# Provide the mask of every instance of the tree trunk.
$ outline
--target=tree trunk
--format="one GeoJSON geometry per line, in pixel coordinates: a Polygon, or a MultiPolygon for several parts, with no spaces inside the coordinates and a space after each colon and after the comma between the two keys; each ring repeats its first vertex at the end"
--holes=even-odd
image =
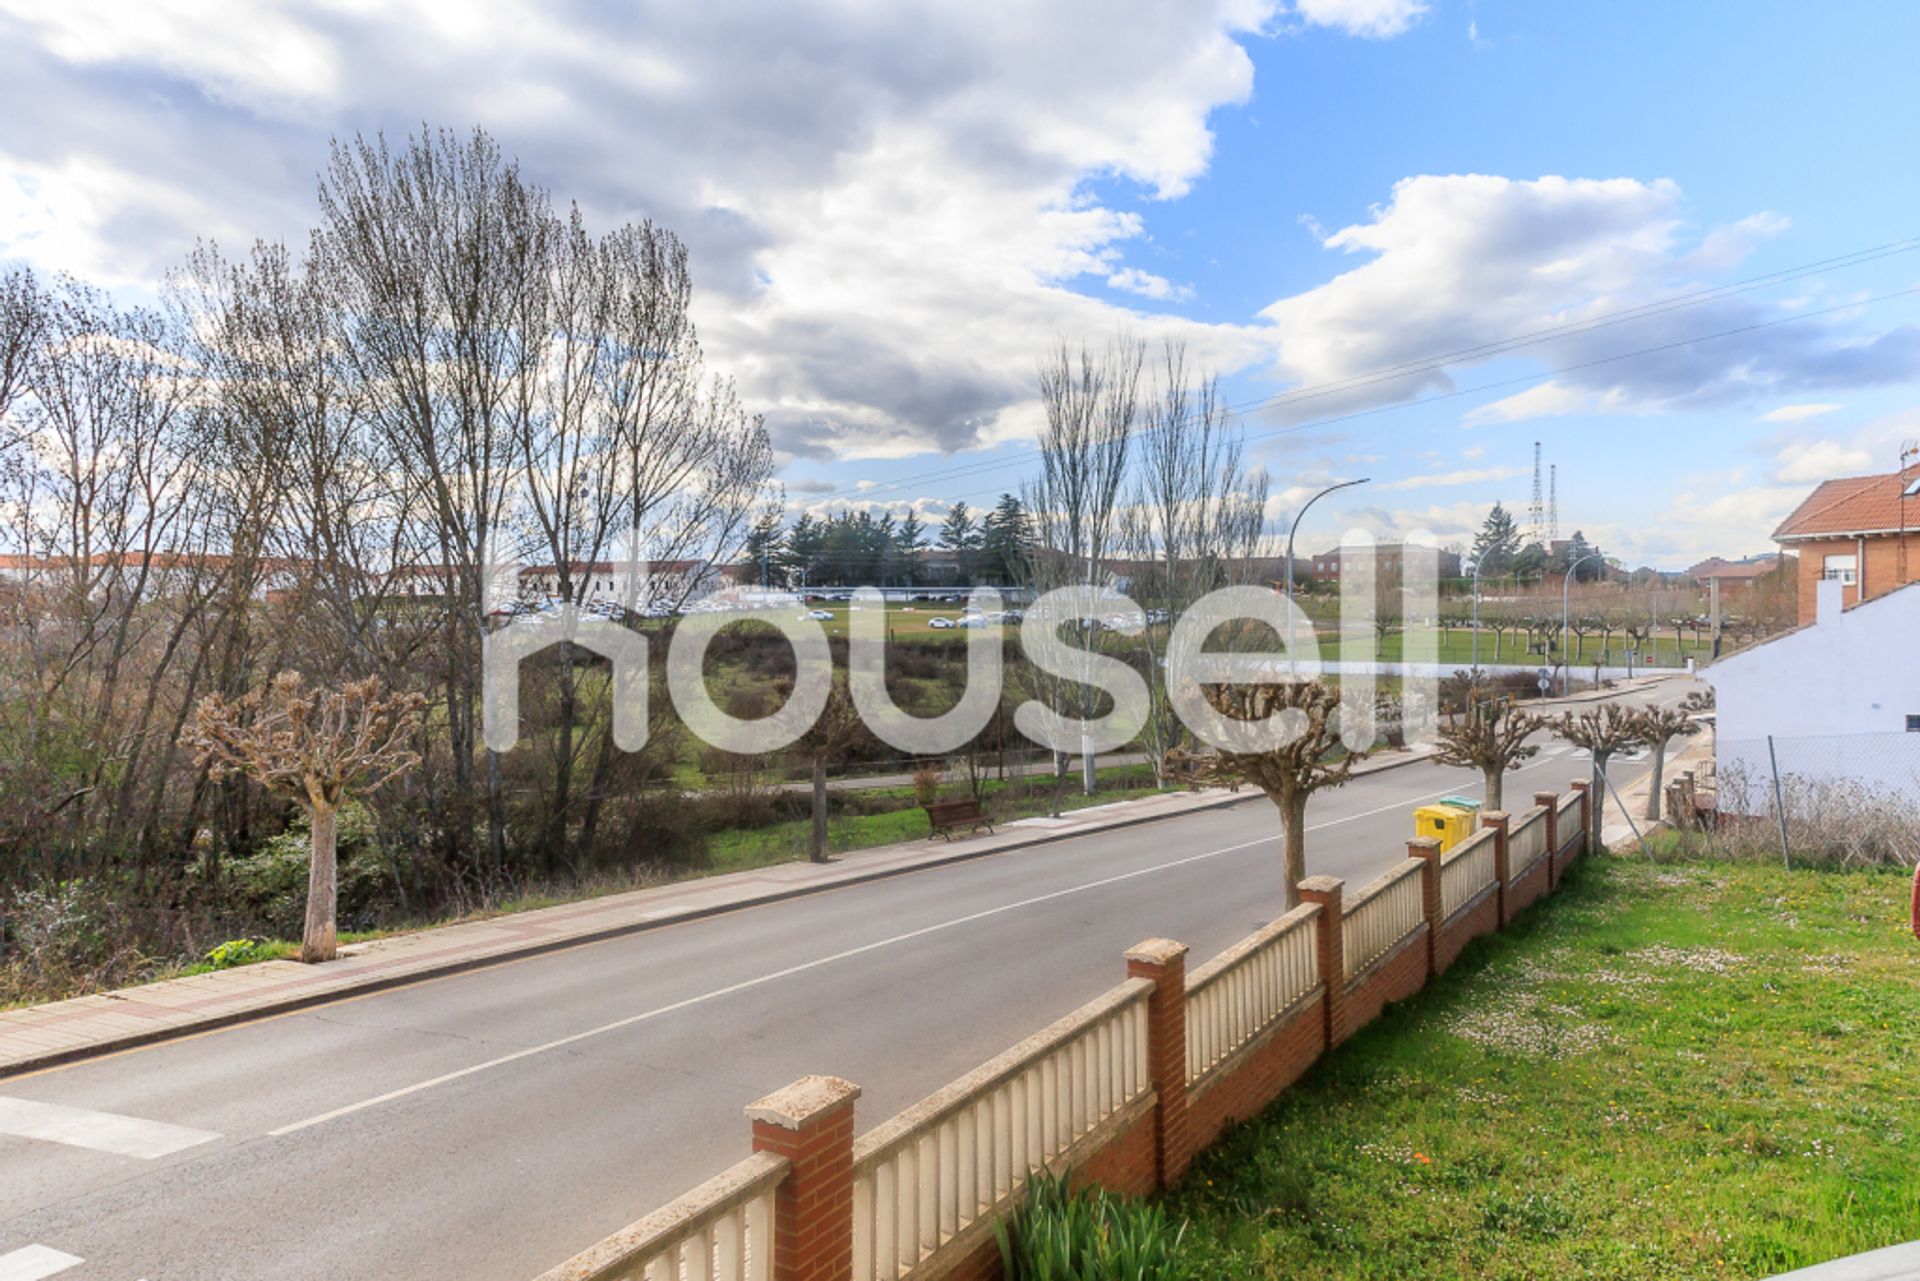
{"type": "Polygon", "coordinates": [[[827,863],[827,793],[825,759],[824,754],[817,753],[812,756],[812,782],[811,825],[809,845],[809,858],[813,863],[827,863]]]}
{"type": "Polygon", "coordinates": [[[1483,812],[1498,812],[1503,810],[1503,786],[1505,770],[1503,766],[1483,769],[1484,787],[1483,812]]]}
{"type": "Polygon", "coordinates": [[[1307,876],[1305,853],[1305,814],[1307,797],[1303,795],[1288,798],[1281,803],[1283,821],[1285,829],[1284,858],[1286,885],[1286,905],[1289,910],[1300,905],[1301,899],[1299,885],[1307,876]]]}
{"type": "Polygon", "coordinates": [[[314,963],[334,959],[336,952],[336,918],[337,884],[336,839],[337,809],[331,805],[315,804],[310,807],[311,845],[310,878],[303,939],[298,958],[301,962],[314,963]]]}
{"type": "Polygon", "coordinates": [[[1050,809],[1051,817],[1060,817],[1063,811],[1064,795],[1067,784],[1067,757],[1056,749],[1054,753],[1055,779],[1050,809]]]}
{"type": "Polygon", "coordinates": [[[1667,741],[1662,739],[1652,745],[1652,759],[1650,783],[1646,816],[1650,821],[1659,821],[1660,814],[1664,760],[1667,748],[1667,741]]]}

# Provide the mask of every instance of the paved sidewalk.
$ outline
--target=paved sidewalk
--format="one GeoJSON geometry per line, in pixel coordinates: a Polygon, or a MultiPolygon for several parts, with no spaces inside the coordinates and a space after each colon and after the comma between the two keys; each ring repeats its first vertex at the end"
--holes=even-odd
{"type": "MultiPolygon", "coordinates": [[[[1256,790],[1212,789],[1195,793],[1174,793],[1071,811],[1063,816],[1013,820],[995,833],[944,840],[924,840],[838,855],[830,864],[794,862],[402,934],[344,947],[337,961],[311,966],[281,959],[0,1013],[0,1077],[354,995],[668,924],[1027,847],[1263,799],[1256,790]]],[[[1356,769],[1359,775],[1425,760],[1430,751],[1416,749],[1382,754],[1356,769]]]]}
{"type": "MultiPolygon", "coordinates": [[[[1653,776],[1649,772],[1620,787],[1617,801],[1610,792],[1602,815],[1602,843],[1617,853],[1639,848],[1635,830],[1643,837],[1669,824],[1663,797],[1661,821],[1656,822],[1645,818],[1647,799],[1653,776]],[[1621,808],[1622,800],[1628,808],[1624,814],[1621,808]]],[[[1704,763],[1713,759],[1713,735],[1708,732],[1671,743],[1664,767],[1662,785],[1673,782],[1686,770],[1698,770],[1704,763]]]]}

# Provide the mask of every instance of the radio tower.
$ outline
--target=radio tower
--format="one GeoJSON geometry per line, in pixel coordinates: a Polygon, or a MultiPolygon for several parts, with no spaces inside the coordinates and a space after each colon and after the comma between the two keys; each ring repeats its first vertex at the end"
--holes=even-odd
{"type": "Polygon", "coordinates": [[[1557,497],[1557,464],[1549,464],[1548,511],[1548,529],[1549,549],[1551,544],[1558,541],[1560,536],[1558,520],[1557,497]]]}
{"type": "Polygon", "coordinates": [[[1532,541],[1537,542],[1541,541],[1545,526],[1542,478],[1542,455],[1540,442],[1536,441],[1534,445],[1534,458],[1532,495],[1529,513],[1529,531],[1532,541]]]}

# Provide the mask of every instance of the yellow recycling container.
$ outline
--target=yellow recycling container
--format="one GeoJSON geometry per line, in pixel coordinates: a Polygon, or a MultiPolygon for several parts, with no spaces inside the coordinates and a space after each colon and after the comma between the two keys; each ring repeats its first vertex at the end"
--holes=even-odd
{"type": "Polygon", "coordinates": [[[1414,813],[1417,837],[1438,839],[1443,853],[1473,834],[1475,829],[1479,803],[1466,798],[1448,797],[1434,804],[1417,807],[1414,813]]]}

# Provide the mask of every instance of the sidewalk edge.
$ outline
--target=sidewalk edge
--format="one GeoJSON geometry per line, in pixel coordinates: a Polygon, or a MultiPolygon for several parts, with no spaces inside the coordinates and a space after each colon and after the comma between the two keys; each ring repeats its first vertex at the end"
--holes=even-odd
{"type": "MultiPolygon", "coordinates": [[[[270,999],[255,1007],[209,1015],[192,1023],[123,1034],[87,1045],[70,1047],[0,1063],[0,1080],[172,1040],[177,1040],[305,1009],[665,927],[1065,841],[1196,814],[1209,813],[1266,798],[1256,791],[1229,796],[1176,813],[1130,816],[1081,830],[1041,832],[1016,844],[970,850],[963,849],[908,866],[875,869],[826,884],[783,887],[729,903],[690,908],[664,916],[593,929],[562,938],[540,940],[490,954],[442,962],[417,971],[370,978],[349,988],[270,999]]],[[[1411,755],[1367,769],[1366,774],[1382,773],[1431,758],[1425,755],[1411,755]]]]}

